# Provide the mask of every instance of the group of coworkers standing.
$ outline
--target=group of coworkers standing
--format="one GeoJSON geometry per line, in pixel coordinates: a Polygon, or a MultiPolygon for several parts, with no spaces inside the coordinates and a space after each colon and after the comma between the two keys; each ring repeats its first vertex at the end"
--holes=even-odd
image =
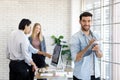
{"type": "MultiPolygon", "coordinates": [[[[10,35],[8,39],[6,51],[7,55],[7,58],[10,59],[9,68],[10,69],[9,76],[9,80],[34,80],[34,73],[37,69],[38,68],[42,68],[48,66],[45,61],[45,57],[51,58],[51,54],[47,53],[46,50],[46,46],[44,36],[42,35],[41,26],[39,23],[35,23],[33,27],[32,33],[30,37],[27,37],[27,36],[31,31],[31,21],[29,19],[25,19],[25,18],[21,20],[18,27],[18,30],[13,31],[10,35]]],[[[41,80],[47,80],[45,79],[38,79],[41,80]]]]}
{"type": "MultiPolygon", "coordinates": [[[[34,27],[33,25],[33,30],[31,36],[28,38],[26,35],[30,33],[31,29],[31,21],[28,19],[22,19],[20,23],[19,24],[18,29],[17,31],[13,31],[8,39],[7,48],[7,58],[10,59],[10,63],[9,66],[10,70],[9,79],[12,80],[33,80],[34,76],[34,72],[37,68],[45,67],[46,65],[45,61],[45,57],[51,58],[51,56],[53,56],[48,53],[46,53],[45,39],[44,38],[41,31],[41,26],[39,23],[35,23],[34,27]]],[[[92,17],[93,15],[89,12],[84,12],[80,14],[79,18],[80,30],[71,37],[70,42],[71,57],[74,62],[73,79],[74,80],[100,80],[100,74],[99,61],[98,63],[99,58],[102,58],[103,54],[101,48],[101,44],[96,42],[101,40],[99,36],[94,32],[90,29],[92,21],[92,17]]]]}

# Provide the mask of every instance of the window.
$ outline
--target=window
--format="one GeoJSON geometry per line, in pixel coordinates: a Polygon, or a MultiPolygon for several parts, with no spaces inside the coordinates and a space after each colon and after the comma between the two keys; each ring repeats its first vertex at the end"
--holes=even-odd
{"type": "Polygon", "coordinates": [[[92,30],[98,33],[100,36],[102,40],[103,44],[103,51],[104,55],[102,59],[101,60],[101,78],[105,79],[106,80],[112,80],[111,72],[110,72],[112,68],[111,63],[110,63],[112,59],[111,60],[111,55],[112,49],[111,51],[112,45],[110,43],[112,40],[112,30],[111,17],[112,13],[111,12],[110,14],[111,10],[110,0],[82,0],[82,4],[81,4],[83,8],[82,8],[83,10],[81,11],[88,11],[93,13],[93,23],[92,30]]]}
{"type": "Polygon", "coordinates": [[[120,0],[82,0],[82,4],[81,2],[82,7],[82,11],[87,11],[92,12],[94,17],[93,18],[93,23],[92,30],[98,32],[101,37],[103,43],[103,47],[102,45],[104,55],[100,62],[101,62],[101,78],[105,79],[106,80],[120,80],[120,36],[119,38],[120,30],[120,0]]]}

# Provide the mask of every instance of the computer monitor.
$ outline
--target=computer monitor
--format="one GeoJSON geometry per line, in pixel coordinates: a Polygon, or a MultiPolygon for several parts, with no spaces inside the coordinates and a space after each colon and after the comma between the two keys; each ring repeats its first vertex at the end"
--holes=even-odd
{"type": "Polygon", "coordinates": [[[61,47],[63,46],[59,45],[56,45],[53,51],[52,60],[51,61],[51,65],[57,67],[59,65],[61,58],[61,47]]]}

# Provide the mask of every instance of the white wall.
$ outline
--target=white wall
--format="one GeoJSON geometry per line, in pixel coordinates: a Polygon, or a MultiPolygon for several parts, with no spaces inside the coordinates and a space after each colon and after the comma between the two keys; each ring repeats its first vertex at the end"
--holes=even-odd
{"type": "Polygon", "coordinates": [[[81,0],[71,0],[71,35],[72,35],[78,31],[80,30],[79,17],[81,9],[80,4],[81,0]]]}
{"type": "Polygon", "coordinates": [[[67,40],[68,42],[70,35],[70,13],[71,13],[70,9],[71,5],[71,1],[69,0],[0,0],[0,80],[8,80],[9,76],[9,60],[6,59],[5,51],[5,47],[8,35],[10,34],[12,30],[17,29],[19,23],[22,18],[26,18],[30,19],[33,23],[37,22],[41,23],[43,32],[46,40],[47,47],[47,51],[51,53],[52,55],[52,51],[53,47],[52,45],[51,47],[52,41],[50,37],[53,33],[55,35],[59,35],[61,34],[65,36],[65,40],[67,40]]]}

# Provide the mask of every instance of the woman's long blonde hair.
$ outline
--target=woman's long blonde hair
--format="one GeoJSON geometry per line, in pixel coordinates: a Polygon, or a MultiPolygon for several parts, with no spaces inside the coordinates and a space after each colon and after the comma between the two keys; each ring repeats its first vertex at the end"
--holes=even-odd
{"type": "Polygon", "coordinates": [[[35,23],[33,27],[32,34],[31,35],[32,39],[36,36],[34,35],[36,26],[40,26],[40,31],[37,36],[38,38],[39,36],[39,40],[42,41],[43,39],[42,30],[41,29],[41,25],[39,23],[35,23]]]}

